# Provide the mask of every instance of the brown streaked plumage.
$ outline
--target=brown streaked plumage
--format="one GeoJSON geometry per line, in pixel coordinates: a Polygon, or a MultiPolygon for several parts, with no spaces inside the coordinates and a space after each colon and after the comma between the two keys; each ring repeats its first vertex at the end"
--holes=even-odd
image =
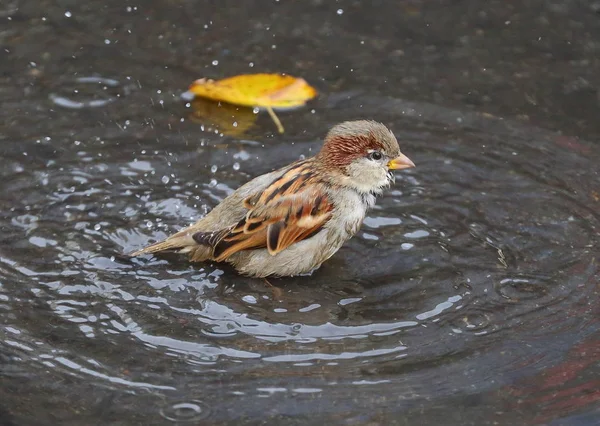
{"type": "Polygon", "coordinates": [[[375,196],[391,183],[393,176],[389,170],[414,167],[413,163],[401,153],[394,135],[382,124],[372,121],[354,121],[339,124],[330,130],[320,152],[314,157],[296,162],[276,171],[257,177],[241,187],[215,207],[210,213],[193,225],[160,242],[133,253],[133,256],[170,250],[189,254],[191,261],[213,261],[230,263],[242,274],[259,277],[295,275],[309,272],[318,267],[338,250],[342,244],[357,232],[367,211],[375,201],[375,196]]]}

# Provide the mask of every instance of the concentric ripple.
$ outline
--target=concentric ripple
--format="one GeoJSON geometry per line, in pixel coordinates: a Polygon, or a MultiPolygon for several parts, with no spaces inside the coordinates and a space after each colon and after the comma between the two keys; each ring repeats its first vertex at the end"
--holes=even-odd
{"type": "MultiPolygon", "coordinates": [[[[398,174],[395,186],[380,199],[357,236],[312,276],[273,280],[282,296],[259,280],[241,278],[225,265],[191,265],[179,257],[130,259],[122,254],[165,236],[201,216],[250,177],[314,152],[318,135],[345,113],[341,108],[309,138],[290,135],[295,144],[229,140],[225,146],[217,134],[208,135],[207,143],[195,145],[175,137],[164,150],[150,136],[125,149],[119,138],[105,141],[56,139],[32,141],[20,148],[29,153],[27,161],[10,151],[2,160],[13,172],[4,176],[5,202],[12,206],[1,215],[6,245],[0,252],[0,352],[10,359],[5,375],[29,375],[46,370],[58,377],[73,377],[105,387],[137,392],[141,388],[166,397],[159,414],[172,422],[193,422],[208,416],[225,419],[259,415],[260,405],[251,402],[257,398],[335,398],[352,388],[369,391],[356,407],[377,404],[381,395],[412,401],[492,391],[556,362],[564,354],[564,347],[547,347],[544,341],[599,326],[597,318],[582,308],[597,303],[598,200],[593,197],[600,181],[590,170],[597,165],[600,153],[587,146],[585,153],[564,145],[554,134],[503,127],[495,119],[465,115],[462,126],[451,125],[455,112],[448,112],[425,124],[410,115],[385,117],[418,167],[398,174]],[[242,400],[235,414],[221,407],[242,400]],[[44,153],[62,148],[60,153],[49,159],[44,153]]],[[[403,104],[391,102],[386,110],[401,109],[403,104]]],[[[282,412],[293,412],[293,405],[281,404],[282,412]]]]}

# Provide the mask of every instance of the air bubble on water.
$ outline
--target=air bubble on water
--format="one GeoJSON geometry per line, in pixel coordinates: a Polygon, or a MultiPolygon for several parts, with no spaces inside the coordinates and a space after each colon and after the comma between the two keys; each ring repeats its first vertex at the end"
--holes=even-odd
{"type": "Polygon", "coordinates": [[[217,180],[215,179],[211,179],[211,181],[210,181],[208,186],[211,188],[215,187],[217,184],[217,180]]]}
{"type": "Polygon", "coordinates": [[[258,114],[260,110],[258,107],[254,107],[253,109],[253,113],[256,114],[258,114]]]}
{"type": "Polygon", "coordinates": [[[303,160],[307,157],[303,154],[301,154],[299,157],[300,160],[303,160]]]}
{"type": "Polygon", "coordinates": [[[101,225],[99,224],[95,224],[94,226],[94,230],[99,231],[101,229],[101,225]]]}
{"type": "Polygon", "coordinates": [[[157,94],[161,94],[162,92],[159,88],[156,92],[157,94]]]}
{"type": "Polygon", "coordinates": [[[146,223],[146,227],[150,229],[151,227],[152,229],[153,223],[151,221],[147,221],[146,223]]]}
{"type": "Polygon", "coordinates": [[[233,169],[237,171],[238,170],[240,169],[240,164],[237,162],[236,161],[233,165],[233,169]]]}
{"type": "Polygon", "coordinates": [[[70,11],[66,11],[64,14],[64,16],[68,18],[72,17],[72,13],[70,11]]]}
{"type": "Polygon", "coordinates": [[[108,39],[106,39],[105,38],[104,43],[107,45],[111,44],[111,41],[108,39]]]}
{"type": "Polygon", "coordinates": [[[343,9],[338,9],[337,11],[337,15],[342,15],[344,13],[343,9]]]}
{"type": "Polygon", "coordinates": [[[213,60],[212,63],[213,66],[217,66],[219,63],[219,61],[217,60],[213,60]]]}
{"type": "Polygon", "coordinates": [[[77,146],[81,144],[81,141],[77,140],[75,140],[74,142],[74,146],[75,145],[77,146]]]}
{"type": "Polygon", "coordinates": [[[210,170],[212,174],[213,173],[216,173],[218,169],[217,165],[212,165],[210,170]]]}
{"type": "Polygon", "coordinates": [[[254,63],[252,62],[250,62],[249,65],[249,67],[252,67],[250,68],[254,67],[254,63]]]}
{"type": "Polygon", "coordinates": [[[163,183],[164,184],[168,184],[170,180],[170,178],[166,175],[162,177],[161,180],[163,183]]]}
{"type": "Polygon", "coordinates": [[[238,124],[236,120],[235,123],[234,121],[232,125],[234,126],[232,127],[238,127],[238,124]]]}

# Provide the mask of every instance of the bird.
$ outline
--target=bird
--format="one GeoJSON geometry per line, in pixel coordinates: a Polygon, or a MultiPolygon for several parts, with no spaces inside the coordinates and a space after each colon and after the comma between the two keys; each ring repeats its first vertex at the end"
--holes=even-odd
{"type": "Polygon", "coordinates": [[[227,262],[241,275],[258,278],[309,275],[340,249],[344,243],[357,233],[369,209],[373,207],[377,197],[396,180],[392,171],[415,167],[414,163],[401,152],[396,137],[384,124],[369,120],[345,121],[332,127],[326,135],[321,150],[312,157],[296,161],[280,169],[258,176],[237,189],[194,224],[155,244],[134,252],[130,256],[168,252],[188,253],[190,262],[227,262]]]}

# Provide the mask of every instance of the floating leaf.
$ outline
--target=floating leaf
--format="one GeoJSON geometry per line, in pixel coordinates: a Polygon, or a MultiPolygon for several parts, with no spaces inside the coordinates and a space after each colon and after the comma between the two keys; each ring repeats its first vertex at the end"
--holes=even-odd
{"type": "Polygon", "coordinates": [[[283,127],[273,110],[298,108],[305,105],[307,101],[317,96],[317,91],[303,79],[287,75],[275,74],[246,74],[219,80],[201,79],[197,80],[190,86],[189,90],[193,95],[227,103],[251,107],[261,107],[266,109],[276,124],[280,133],[284,131],[283,127]]]}
{"type": "Polygon", "coordinates": [[[198,122],[208,127],[213,127],[222,133],[229,136],[240,136],[253,126],[257,118],[257,114],[254,114],[252,108],[225,103],[217,102],[206,99],[199,98],[192,101],[191,106],[193,111],[190,117],[192,121],[198,122]]]}

